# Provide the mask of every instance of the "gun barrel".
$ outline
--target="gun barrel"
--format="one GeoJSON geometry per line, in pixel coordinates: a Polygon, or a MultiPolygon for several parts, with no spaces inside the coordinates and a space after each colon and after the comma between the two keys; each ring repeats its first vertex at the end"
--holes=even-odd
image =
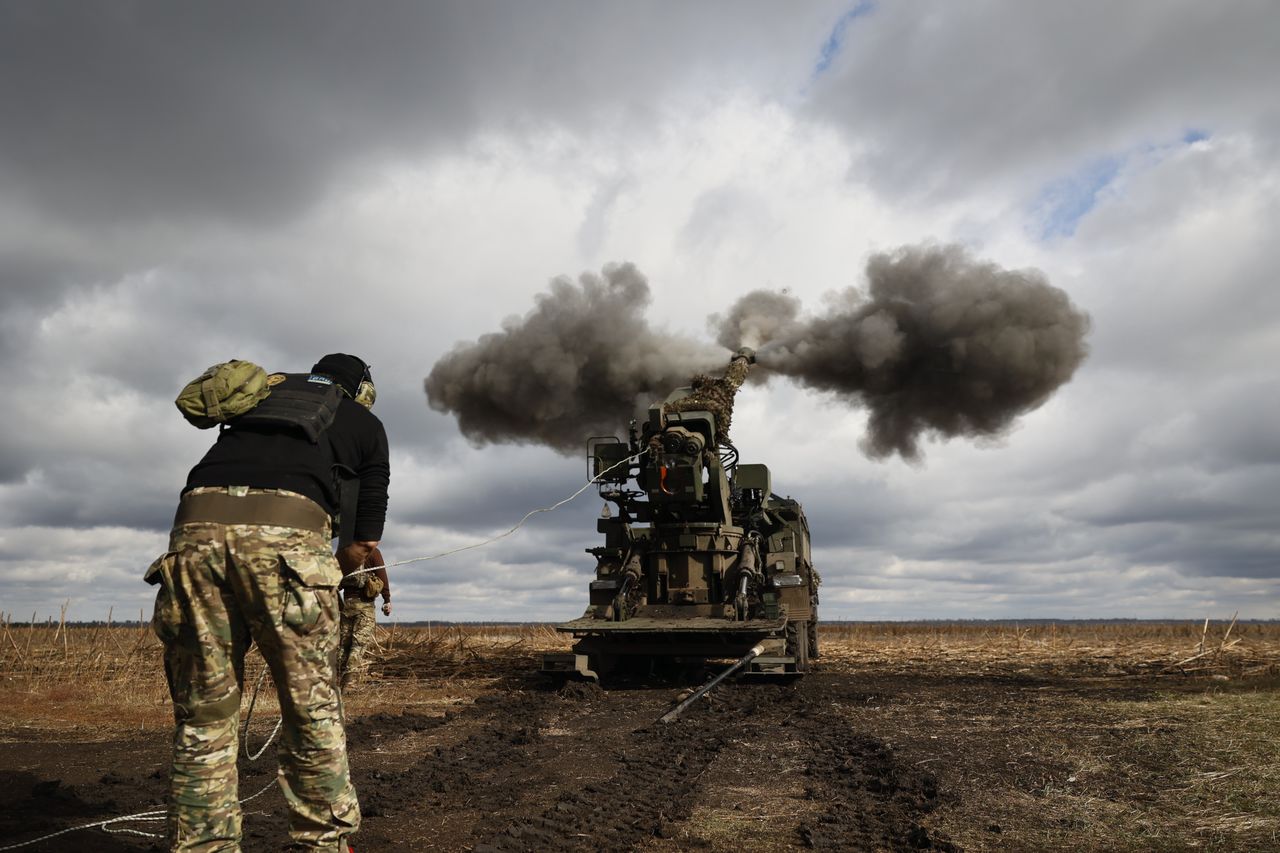
{"type": "Polygon", "coordinates": [[[728,443],[730,425],[736,394],[745,381],[751,365],[754,361],[754,351],[743,347],[732,356],[722,376],[718,378],[703,374],[693,377],[691,388],[685,396],[669,401],[662,406],[667,413],[703,410],[711,412],[715,419],[715,441],[720,444],[728,443]]]}
{"type": "Polygon", "coordinates": [[[744,382],[751,365],[755,363],[754,352],[749,351],[745,352],[739,351],[732,358],[724,373],[723,380],[730,396],[734,395],[744,382]]]}

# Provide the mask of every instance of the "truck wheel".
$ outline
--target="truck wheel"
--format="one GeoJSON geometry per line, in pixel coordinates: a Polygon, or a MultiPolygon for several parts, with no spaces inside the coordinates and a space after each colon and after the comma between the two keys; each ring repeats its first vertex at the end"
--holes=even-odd
{"type": "Polygon", "coordinates": [[[796,660],[796,673],[806,673],[809,668],[809,654],[810,646],[808,625],[811,624],[806,620],[788,621],[786,628],[786,650],[788,655],[793,656],[796,660]]]}
{"type": "Polygon", "coordinates": [[[809,655],[810,659],[817,659],[820,655],[818,641],[818,608],[819,598],[816,587],[811,587],[810,594],[810,610],[811,618],[808,623],[809,645],[809,655]]]}

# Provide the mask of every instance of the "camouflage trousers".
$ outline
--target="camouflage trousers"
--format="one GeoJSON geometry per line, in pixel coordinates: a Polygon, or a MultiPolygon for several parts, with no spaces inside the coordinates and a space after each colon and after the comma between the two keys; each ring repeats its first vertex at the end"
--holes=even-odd
{"type": "MultiPolygon", "coordinates": [[[[349,776],[340,699],[334,683],[337,643],[339,569],[325,533],[292,527],[256,524],[225,524],[196,521],[174,527],[168,552],[152,564],[146,579],[158,587],[153,626],[164,646],[164,663],[175,714],[169,808],[169,844],[172,851],[240,851],[241,815],[237,790],[238,729],[245,655],[252,641],[258,645],[277,687],[283,721],[279,746],[279,783],[288,804],[290,835],[300,849],[346,852],[345,837],[358,829],[361,814],[349,776]]],[[[306,497],[271,491],[300,501],[306,497]]]]}
{"type": "Polygon", "coordinates": [[[343,595],[340,631],[339,671],[341,688],[347,689],[360,681],[368,671],[368,652],[374,641],[374,632],[376,624],[375,602],[363,598],[358,592],[353,591],[343,595]]]}

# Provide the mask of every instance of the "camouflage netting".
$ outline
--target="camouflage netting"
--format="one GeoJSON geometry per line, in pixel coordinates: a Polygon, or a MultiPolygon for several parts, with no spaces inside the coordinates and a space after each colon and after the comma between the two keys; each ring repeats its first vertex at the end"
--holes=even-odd
{"type": "Polygon", "coordinates": [[[717,378],[702,373],[692,378],[692,393],[663,405],[664,412],[709,411],[715,417],[717,445],[728,443],[731,420],[736,393],[745,381],[750,365],[746,358],[733,358],[722,377],[717,378]]]}

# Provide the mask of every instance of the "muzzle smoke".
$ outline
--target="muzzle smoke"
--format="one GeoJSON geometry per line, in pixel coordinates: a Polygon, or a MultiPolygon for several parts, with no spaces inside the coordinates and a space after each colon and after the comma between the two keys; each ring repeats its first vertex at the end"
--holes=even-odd
{"type": "Polygon", "coordinates": [[[718,347],[651,330],[643,313],[651,297],[646,278],[631,264],[606,267],[601,275],[581,274],[576,284],[566,276],[552,280],[549,292],[536,296],[536,307],[523,318],[507,319],[502,332],[484,335],[476,343],[461,343],[434,365],[424,384],[430,406],[437,411],[455,414],[463,434],[478,444],[501,442],[544,444],[565,453],[581,453],[588,435],[614,434],[619,425],[673,388],[687,384],[691,373],[721,366],[725,359],[718,347]]]}
{"type": "Polygon", "coordinates": [[[1035,270],[1005,270],[991,263],[974,260],[959,246],[922,246],[873,255],[867,263],[867,294],[853,288],[841,293],[829,312],[802,321],[798,300],[761,290],[744,296],[718,324],[718,341],[726,347],[757,346],[759,364],[770,371],[791,377],[804,386],[833,393],[870,411],[863,450],[877,459],[896,453],[907,459],[918,459],[920,437],[993,437],[1006,431],[1017,417],[1035,409],[1072,376],[1087,354],[1088,316],[1074,307],[1065,293],[1035,270]]]}
{"type": "MultiPolygon", "coordinates": [[[[870,412],[862,449],[872,457],[919,459],[921,437],[997,437],[1020,416],[1035,409],[1072,376],[1087,354],[1088,317],[1036,270],[1011,271],[974,259],[958,246],[915,246],[869,258],[866,292],[851,288],[836,296],[823,314],[804,318],[799,301],[788,294],[762,290],[747,294],[713,322],[719,344],[731,350],[750,345],[758,350],[757,373],[788,376],[803,386],[831,393],[870,412]]],[[[630,263],[571,280],[558,277],[526,318],[506,321],[504,331],[458,346],[435,365],[424,384],[432,408],[456,414],[461,431],[474,442],[538,442],[568,453],[578,452],[589,434],[614,434],[619,423],[699,373],[723,371],[726,354],[715,347],[651,330],[642,312],[649,301],[648,282],[630,263]]]]}

